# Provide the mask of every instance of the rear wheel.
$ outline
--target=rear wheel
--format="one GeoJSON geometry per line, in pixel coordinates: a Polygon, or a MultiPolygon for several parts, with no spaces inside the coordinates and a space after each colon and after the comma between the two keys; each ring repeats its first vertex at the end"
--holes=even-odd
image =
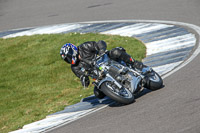
{"type": "Polygon", "coordinates": [[[114,83],[107,81],[109,82],[105,82],[101,85],[101,89],[104,93],[106,95],[112,99],[120,103],[126,104],[130,104],[130,103],[134,102],[134,96],[129,89],[125,88],[121,88],[121,89],[117,87],[114,83]]]}
{"type": "Polygon", "coordinates": [[[159,74],[154,71],[148,74],[147,75],[147,81],[146,88],[155,91],[153,90],[157,90],[163,87],[163,81],[159,74]]]}

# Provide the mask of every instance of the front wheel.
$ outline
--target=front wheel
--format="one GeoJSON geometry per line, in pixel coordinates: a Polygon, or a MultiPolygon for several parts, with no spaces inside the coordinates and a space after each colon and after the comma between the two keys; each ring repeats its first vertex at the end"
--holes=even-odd
{"type": "Polygon", "coordinates": [[[163,81],[159,74],[154,71],[150,72],[152,73],[147,74],[147,83],[145,87],[148,89],[153,90],[151,91],[157,90],[163,87],[163,81]]]}
{"type": "Polygon", "coordinates": [[[117,87],[114,83],[107,81],[109,82],[105,82],[101,85],[101,89],[104,93],[106,95],[112,99],[120,103],[125,104],[129,104],[133,102],[134,102],[135,98],[134,100],[134,96],[129,89],[125,88],[121,88],[121,89],[117,87]]]}

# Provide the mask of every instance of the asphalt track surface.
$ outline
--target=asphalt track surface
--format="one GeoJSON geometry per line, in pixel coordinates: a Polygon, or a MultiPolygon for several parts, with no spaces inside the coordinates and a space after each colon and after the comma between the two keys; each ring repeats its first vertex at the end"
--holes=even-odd
{"type": "MultiPolygon", "coordinates": [[[[85,133],[99,133],[106,132],[113,133],[111,132],[119,133],[123,132],[128,133],[199,133],[200,131],[200,69],[199,65],[200,61],[200,55],[198,55],[191,63],[164,79],[165,88],[154,92],[148,93],[136,99],[136,103],[125,106],[114,106],[105,108],[99,111],[52,131],[56,133],[66,132],[67,133],[74,133],[78,132],[85,133]]],[[[155,0],[151,1],[141,0],[86,0],[82,1],[76,0],[71,1],[59,0],[60,1],[52,0],[0,0],[0,31],[4,31],[13,29],[63,23],[89,21],[104,20],[142,19],[145,20],[166,20],[184,22],[194,24],[200,26],[200,9],[199,11],[200,4],[200,0],[155,0]]]]}

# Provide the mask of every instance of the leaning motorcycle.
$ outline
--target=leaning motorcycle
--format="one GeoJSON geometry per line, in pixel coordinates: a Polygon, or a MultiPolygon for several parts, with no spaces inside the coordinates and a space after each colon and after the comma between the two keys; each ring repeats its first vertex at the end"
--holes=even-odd
{"type": "Polygon", "coordinates": [[[88,72],[87,70],[87,75],[94,79],[95,80],[93,83],[95,87],[94,88],[94,94],[99,98],[103,98],[105,95],[118,102],[124,104],[129,104],[135,101],[135,95],[139,94],[145,88],[146,88],[150,90],[156,90],[162,88],[163,84],[163,81],[159,74],[155,72],[152,68],[146,66],[141,70],[134,68],[130,65],[125,63],[122,61],[118,62],[113,60],[109,58],[108,54],[104,53],[106,54],[104,54],[100,56],[95,56],[95,60],[91,61],[84,59],[83,61],[92,66],[88,72]]]}

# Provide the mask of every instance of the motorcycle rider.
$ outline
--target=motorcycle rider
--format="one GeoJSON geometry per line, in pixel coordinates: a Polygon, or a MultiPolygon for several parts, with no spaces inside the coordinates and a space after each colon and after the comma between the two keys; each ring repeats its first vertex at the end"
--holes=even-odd
{"type": "Polygon", "coordinates": [[[73,72],[76,76],[80,78],[81,82],[84,87],[88,87],[90,83],[89,77],[85,75],[85,71],[89,71],[88,70],[90,67],[90,65],[89,65],[83,61],[83,59],[92,60],[95,58],[95,54],[99,54],[100,55],[106,52],[107,52],[109,57],[114,60],[117,61],[121,60],[128,64],[129,64],[136,68],[141,70],[143,68],[143,64],[140,62],[135,60],[128,54],[126,52],[124,48],[120,47],[113,48],[112,50],[108,51],[106,51],[107,45],[105,41],[100,40],[99,42],[91,41],[85,42],[81,44],[77,47],[73,44],[71,43],[67,43],[61,47],[60,54],[63,60],[68,63],[71,64],[71,68],[73,72]]]}

